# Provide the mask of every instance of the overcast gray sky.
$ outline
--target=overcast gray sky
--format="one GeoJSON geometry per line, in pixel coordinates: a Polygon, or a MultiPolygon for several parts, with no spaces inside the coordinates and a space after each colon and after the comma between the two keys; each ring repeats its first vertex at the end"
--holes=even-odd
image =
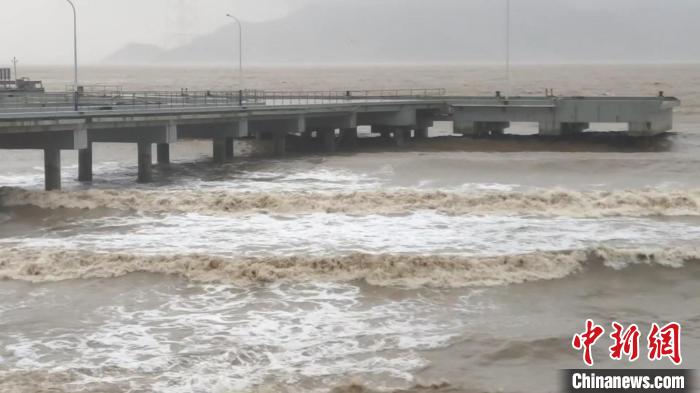
{"type": "MultiPolygon", "coordinates": [[[[343,3],[345,7],[330,6],[342,13],[351,14],[359,0],[75,0],[79,13],[79,57],[82,64],[98,63],[117,50],[130,43],[154,44],[166,48],[178,46],[197,36],[212,32],[232,21],[224,15],[230,12],[249,22],[279,18],[312,1],[325,3],[343,3]]],[[[553,37],[565,42],[581,39],[581,31],[588,37],[592,31],[614,40],[619,51],[628,51],[631,43],[648,52],[675,46],[682,55],[685,48],[695,49],[696,14],[700,11],[699,0],[512,0],[514,5],[514,35],[516,44],[518,34],[528,37],[527,47],[546,47],[553,37]],[[542,17],[555,15],[561,8],[570,10],[558,26],[542,17]],[[536,30],[543,27],[545,36],[528,36],[524,30],[536,30]],[[588,15],[585,19],[568,21],[579,15],[588,15]],[[617,18],[606,24],[609,14],[617,18]]],[[[72,12],[66,0],[1,0],[0,19],[0,65],[8,65],[11,58],[16,55],[22,64],[70,64],[72,60],[72,12]]],[[[502,5],[506,0],[464,0],[459,5],[473,5],[475,9],[452,12],[465,13],[463,26],[450,26],[458,31],[463,28],[466,34],[485,34],[498,36],[503,30],[502,5]],[[488,28],[469,33],[470,17],[487,19],[490,23],[488,28]],[[495,14],[479,15],[479,11],[488,9],[495,14]]],[[[385,3],[400,14],[403,6],[402,0],[362,0],[373,5],[385,3]]],[[[315,22],[311,14],[303,22],[324,29],[323,20],[315,22]]],[[[435,0],[423,0],[427,11],[436,6],[435,0]]],[[[661,61],[675,59],[661,54],[653,59],[661,61]]],[[[270,38],[264,38],[255,48],[271,43],[270,38]]],[[[388,46],[397,37],[384,37],[388,46]]],[[[361,24],[366,13],[354,18],[361,24]]],[[[401,38],[403,31],[391,33],[401,38]]],[[[413,13],[420,16],[422,12],[413,8],[413,13]]],[[[309,45],[315,45],[312,39],[307,38],[309,45]]],[[[555,46],[549,51],[558,52],[559,48],[555,46]]],[[[381,26],[381,19],[376,28],[387,28],[381,26]]],[[[439,18],[445,14],[440,9],[439,18]]],[[[498,37],[498,46],[503,43],[498,37]]]]}
{"type": "MultiPolygon", "coordinates": [[[[262,20],[280,17],[307,0],[74,0],[79,12],[80,60],[88,63],[97,62],[126,43],[137,42],[164,45],[186,40],[189,36],[209,32],[231,21],[224,17],[227,12],[236,13],[241,18],[249,21],[262,20]],[[177,22],[184,22],[184,25],[176,26],[177,22]]],[[[66,64],[72,62],[72,14],[69,4],[64,0],[2,0],[0,15],[0,35],[2,39],[0,64],[5,64],[15,55],[25,64],[66,64]]]]}

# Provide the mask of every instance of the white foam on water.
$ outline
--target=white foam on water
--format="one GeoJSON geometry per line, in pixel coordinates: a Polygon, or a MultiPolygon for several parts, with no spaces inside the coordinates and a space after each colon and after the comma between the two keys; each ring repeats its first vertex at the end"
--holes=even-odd
{"type": "Polygon", "coordinates": [[[366,191],[380,188],[385,182],[373,174],[357,173],[340,169],[333,169],[317,168],[308,170],[283,170],[276,172],[259,170],[255,171],[249,170],[239,170],[223,179],[219,180],[189,180],[183,184],[177,184],[167,187],[167,189],[181,189],[190,190],[194,189],[239,192],[253,191],[258,192],[300,192],[312,190],[317,192],[344,191],[366,191]]]}
{"type": "Polygon", "coordinates": [[[172,214],[161,216],[128,216],[78,220],[55,227],[42,228],[34,234],[0,239],[1,245],[34,248],[54,248],[116,252],[125,250],[153,255],[166,254],[203,253],[209,255],[236,256],[343,255],[351,252],[438,255],[497,255],[585,248],[602,244],[633,247],[657,245],[665,246],[700,240],[700,226],[685,223],[638,218],[581,219],[557,218],[532,218],[501,216],[449,216],[430,211],[420,211],[413,214],[394,216],[373,215],[359,216],[318,213],[294,216],[276,216],[261,214],[241,217],[212,216],[197,214],[172,214]]]}
{"type": "Polygon", "coordinates": [[[458,302],[458,307],[439,307],[427,298],[395,300],[376,304],[366,299],[358,287],[344,284],[311,283],[288,286],[271,286],[266,289],[242,290],[223,285],[210,285],[180,289],[178,293],[138,289],[149,301],[100,307],[88,318],[102,322],[56,335],[55,331],[33,332],[31,337],[15,330],[6,332],[6,345],[0,352],[6,359],[2,367],[16,370],[51,369],[78,370],[80,374],[78,385],[93,382],[128,383],[133,389],[173,393],[210,392],[214,389],[244,390],[271,380],[288,385],[311,379],[331,383],[347,375],[382,375],[386,381],[412,381],[412,371],[428,364],[416,351],[443,347],[468,324],[467,303],[458,302]]]}

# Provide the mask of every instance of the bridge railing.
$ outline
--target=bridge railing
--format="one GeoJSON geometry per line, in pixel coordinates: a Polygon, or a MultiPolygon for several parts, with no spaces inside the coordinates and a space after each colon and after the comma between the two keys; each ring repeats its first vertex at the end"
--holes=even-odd
{"type": "MultiPolygon", "coordinates": [[[[389,100],[400,100],[421,99],[445,96],[445,89],[355,90],[333,91],[270,91],[260,90],[218,91],[214,90],[196,91],[185,89],[178,91],[124,91],[116,86],[84,86],[79,93],[80,110],[152,110],[172,108],[229,107],[240,107],[258,105],[278,106],[283,105],[305,105],[374,102],[389,100]]],[[[0,112],[8,113],[21,112],[50,112],[73,111],[73,92],[68,88],[66,92],[50,93],[21,93],[0,95],[0,112]]]]}

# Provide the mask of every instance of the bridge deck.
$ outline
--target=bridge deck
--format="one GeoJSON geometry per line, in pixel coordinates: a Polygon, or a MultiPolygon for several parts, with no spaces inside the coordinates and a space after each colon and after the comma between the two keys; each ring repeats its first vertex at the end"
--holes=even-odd
{"type": "Polygon", "coordinates": [[[400,145],[413,130],[417,137],[426,137],[428,128],[436,121],[452,121],[456,133],[467,135],[499,134],[510,127],[511,122],[538,122],[541,134],[548,135],[582,132],[592,123],[627,123],[629,135],[644,136],[655,135],[672,129],[673,111],[680,103],[678,99],[663,97],[499,97],[445,96],[443,89],[377,92],[280,93],[252,92],[185,92],[175,93],[149,92],[106,94],[87,94],[82,97],[79,111],[73,110],[72,95],[63,93],[38,95],[0,96],[0,149],[44,149],[46,162],[47,189],[60,188],[60,155],[55,152],[64,149],[80,150],[81,180],[92,180],[92,144],[103,142],[137,143],[139,147],[139,181],[150,181],[151,145],[158,144],[159,163],[169,161],[167,146],[181,138],[205,138],[214,140],[214,159],[221,162],[232,156],[234,139],[252,137],[273,139],[275,153],[284,153],[286,134],[300,134],[321,139],[326,151],[333,152],[338,142],[337,129],[344,140],[357,138],[357,126],[371,126],[373,131],[394,139],[400,145]]]}

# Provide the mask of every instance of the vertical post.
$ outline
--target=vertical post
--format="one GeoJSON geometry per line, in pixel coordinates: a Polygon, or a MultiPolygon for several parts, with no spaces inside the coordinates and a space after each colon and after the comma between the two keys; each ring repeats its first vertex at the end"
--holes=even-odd
{"type": "Polygon", "coordinates": [[[276,132],[273,134],[274,154],[276,156],[283,156],[286,152],[286,132],[276,132]]]}
{"type": "Polygon", "coordinates": [[[406,134],[407,132],[405,129],[397,127],[393,132],[394,140],[396,146],[401,147],[405,145],[406,134]]]}
{"type": "Polygon", "coordinates": [[[88,142],[88,145],[86,149],[80,149],[78,153],[79,169],[78,181],[82,182],[93,182],[93,161],[92,142],[88,142]]]}
{"type": "Polygon", "coordinates": [[[79,102],[78,79],[78,66],[77,43],[77,14],[75,6],[71,0],[67,0],[71,7],[73,12],[74,36],[74,109],[77,113],[79,106],[79,102]]]}
{"type": "Polygon", "coordinates": [[[170,144],[166,143],[160,143],[158,144],[157,145],[157,160],[158,164],[163,165],[168,165],[170,162],[170,144]]]}
{"type": "Polygon", "coordinates": [[[413,138],[419,140],[423,139],[427,139],[429,134],[428,129],[427,127],[417,127],[414,131],[415,133],[413,138]]]}
{"type": "Polygon", "coordinates": [[[324,151],[327,153],[336,153],[336,141],[335,130],[331,128],[327,128],[325,129],[319,130],[319,134],[322,139],[324,151]]]}
{"type": "Polygon", "coordinates": [[[138,183],[147,183],[152,181],[152,144],[148,142],[138,142],[138,183]]]}
{"type": "Polygon", "coordinates": [[[226,160],[230,161],[233,160],[235,154],[234,152],[234,148],[235,138],[231,137],[227,137],[226,139],[225,146],[225,156],[226,160]]]}
{"type": "MultiPolygon", "coordinates": [[[[16,57],[13,57],[12,61],[13,65],[14,73],[14,80],[16,81],[18,79],[17,68],[18,61],[16,57]]],[[[10,79],[12,79],[11,77],[10,79]]]]}
{"type": "Polygon", "coordinates": [[[356,149],[357,145],[358,134],[357,127],[348,128],[341,130],[341,139],[345,148],[352,149],[356,149]]]}
{"type": "Polygon", "coordinates": [[[44,150],[45,183],[45,191],[61,190],[61,159],[60,150],[55,148],[48,148],[44,150]]]}
{"type": "Polygon", "coordinates": [[[225,163],[226,151],[226,137],[214,137],[213,140],[213,159],[215,163],[220,164],[225,163]]]}
{"type": "Polygon", "coordinates": [[[242,24],[238,18],[228,13],[227,16],[235,20],[238,26],[239,34],[239,40],[238,44],[239,54],[239,67],[238,72],[239,86],[239,90],[244,90],[243,81],[243,37],[242,24]]]}
{"type": "Polygon", "coordinates": [[[510,98],[511,90],[511,58],[510,60],[511,52],[511,0],[506,0],[506,77],[507,81],[506,94],[506,99],[510,98]]]}

